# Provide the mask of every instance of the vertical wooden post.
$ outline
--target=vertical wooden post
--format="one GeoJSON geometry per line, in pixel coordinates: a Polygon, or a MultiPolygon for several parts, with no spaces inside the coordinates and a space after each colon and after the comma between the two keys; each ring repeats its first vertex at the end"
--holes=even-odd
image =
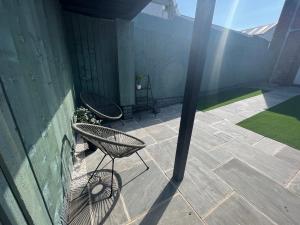
{"type": "Polygon", "coordinates": [[[187,76],[183,104],[179,133],[176,154],[173,176],[173,180],[180,182],[183,178],[186,165],[194,121],[198,98],[200,88],[205,64],[207,47],[208,44],[215,4],[215,0],[198,0],[197,3],[195,19],[194,23],[192,40],[190,52],[187,76]]]}

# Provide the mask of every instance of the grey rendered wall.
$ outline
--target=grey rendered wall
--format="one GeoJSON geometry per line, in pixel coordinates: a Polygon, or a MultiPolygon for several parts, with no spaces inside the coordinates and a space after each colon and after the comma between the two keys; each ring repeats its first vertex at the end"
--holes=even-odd
{"type": "Polygon", "coordinates": [[[275,31],[274,37],[270,45],[270,72],[272,75],[270,80],[272,82],[284,85],[292,85],[300,65],[300,57],[299,53],[300,49],[300,1],[296,0],[286,0],[275,31]]]}
{"type": "MultiPolygon", "coordinates": [[[[143,14],[139,14],[135,19],[135,28],[134,32],[135,44],[135,58],[136,74],[149,74],[151,78],[153,93],[155,98],[173,98],[183,95],[185,81],[193,26],[193,21],[184,17],[176,17],[170,20],[163,19],[143,14]]],[[[268,46],[268,42],[261,38],[251,37],[247,37],[234,31],[223,32],[216,28],[212,28],[209,46],[208,55],[202,89],[202,92],[210,92],[250,82],[262,81],[268,79],[264,69],[264,65],[268,46]]]]}
{"type": "Polygon", "coordinates": [[[116,22],[117,41],[118,57],[118,75],[119,83],[120,105],[123,106],[130,106],[135,104],[135,94],[134,90],[135,86],[135,69],[134,46],[134,37],[133,39],[134,31],[134,24],[132,21],[117,19],[116,22]]]}
{"type": "MultiPolygon", "coordinates": [[[[71,147],[68,142],[73,142],[73,136],[70,123],[74,108],[73,93],[72,72],[66,47],[59,0],[28,0],[24,1],[10,0],[0,0],[0,75],[5,87],[0,90],[0,128],[1,132],[0,141],[1,170],[10,183],[6,189],[1,189],[1,196],[10,192],[14,194],[12,202],[19,202],[18,209],[10,215],[16,221],[11,224],[23,224],[24,217],[33,224],[42,225],[59,223],[63,200],[63,195],[69,186],[71,165],[71,147]],[[20,128],[20,135],[15,128],[20,128]],[[50,216],[48,216],[47,209],[49,209],[50,216]],[[8,105],[11,104],[11,112],[8,105]],[[5,99],[4,90],[7,94],[5,99]]],[[[9,202],[2,202],[1,207],[9,202]]]]}
{"type": "Polygon", "coordinates": [[[104,96],[114,100],[115,102],[119,102],[118,73],[117,47],[116,30],[116,21],[91,17],[65,11],[64,14],[64,18],[67,36],[67,41],[72,62],[74,80],[77,97],[81,91],[85,91],[97,93],[102,96],[104,96]]]}

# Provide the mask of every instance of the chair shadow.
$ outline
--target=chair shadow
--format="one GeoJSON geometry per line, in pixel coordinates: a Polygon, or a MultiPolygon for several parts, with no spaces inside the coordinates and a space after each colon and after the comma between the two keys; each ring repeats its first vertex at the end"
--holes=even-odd
{"type": "Polygon", "coordinates": [[[78,225],[93,224],[104,224],[114,208],[120,196],[120,192],[122,187],[122,183],[120,175],[114,171],[114,177],[113,192],[112,197],[110,197],[111,187],[110,189],[111,181],[111,170],[107,169],[102,169],[97,171],[87,187],[84,189],[83,193],[81,193],[86,184],[89,176],[91,176],[92,172],[82,176],[73,179],[71,187],[69,194],[69,203],[67,211],[68,211],[65,225],[66,224],[78,225]]]}

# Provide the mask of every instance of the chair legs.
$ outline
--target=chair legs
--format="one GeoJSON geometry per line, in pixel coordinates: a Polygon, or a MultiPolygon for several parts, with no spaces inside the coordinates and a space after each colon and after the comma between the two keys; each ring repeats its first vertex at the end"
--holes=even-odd
{"type": "Polygon", "coordinates": [[[91,179],[92,179],[96,172],[99,167],[107,155],[108,154],[105,154],[98,165],[97,166],[90,177],[88,181],[82,190],[79,196],[81,196],[85,189],[89,183],[91,179]]]}
{"type": "MultiPolygon", "coordinates": [[[[104,154],[103,158],[101,160],[93,172],[88,181],[82,190],[79,196],[81,196],[84,191],[87,187],[88,184],[95,174],[97,170],[107,155],[108,154],[104,154]]],[[[113,193],[113,184],[114,178],[113,180],[114,172],[114,164],[115,158],[114,158],[110,156],[112,160],[112,164],[111,179],[111,191],[109,197],[110,198],[112,197],[113,193]]],[[[139,154],[137,151],[136,153],[146,167],[146,171],[147,169],[148,171],[149,167],[139,154]]]]}
{"type": "Polygon", "coordinates": [[[111,198],[113,193],[113,183],[114,169],[114,160],[116,159],[112,158],[112,165],[111,180],[111,189],[109,198],[111,198]]]}
{"type": "Polygon", "coordinates": [[[146,170],[150,169],[149,168],[149,167],[142,158],[137,151],[136,153],[146,167],[146,170]]]}

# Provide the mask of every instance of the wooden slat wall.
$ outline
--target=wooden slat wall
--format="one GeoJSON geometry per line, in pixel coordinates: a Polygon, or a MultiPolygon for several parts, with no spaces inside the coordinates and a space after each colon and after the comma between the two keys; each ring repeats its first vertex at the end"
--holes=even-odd
{"type": "Polygon", "coordinates": [[[93,92],[111,99],[119,103],[118,82],[117,51],[115,21],[90,17],[65,11],[64,14],[65,24],[67,36],[67,42],[69,46],[71,59],[72,59],[73,73],[77,98],[78,100],[79,93],[83,91],[93,92]]]}
{"type": "Polygon", "coordinates": [[[72,71],[71,64],[65,41],[61,7],[58,0],[0,0],[0,73],[9,102],[12,108],[12,114],[16,119],[16,125],[12,124],[9,120],[10,116],[4,113],[2,91],[0,95],[0,126],[1,130],[0,141],[1,156],[5,161],[14,180],[16,186],[20,188],[20,194],[35,224],[51,224],[50,217],[54,224],[59,223],[63,200],[63,194],[70,180],[68,168],[71,169],[71,147],[65,144],[65,140],[73,140],[71,125],[71,120],[74,109],[72,71]],[[20,135],[16,134],[16,126],[20,128],[20,135]],[[45,203],[41,200],[41,196],[45,198],[45,203]],[[45,212],[49,208],[50,216],[45,212]],[[40,191],[35,187],[40,186],[40,191]],[[20,139],[24,144],[20,145],[20,139]]]}

